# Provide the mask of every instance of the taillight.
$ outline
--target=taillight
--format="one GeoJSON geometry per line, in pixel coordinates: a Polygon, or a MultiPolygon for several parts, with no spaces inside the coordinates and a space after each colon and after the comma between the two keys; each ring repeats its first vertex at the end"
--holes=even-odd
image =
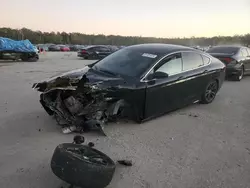
{"type": "Polygon", "coordinates": [[[226,63],[229,63],[233,61],[233,59],[228,57],[224,57],[226,58],[221,58],[222,61],[226,63]]]}
{"type": "Polygon", "coordinates": [[[80,51],[83,53],[87,53],[87,51],[85,50],[80,51]]]}

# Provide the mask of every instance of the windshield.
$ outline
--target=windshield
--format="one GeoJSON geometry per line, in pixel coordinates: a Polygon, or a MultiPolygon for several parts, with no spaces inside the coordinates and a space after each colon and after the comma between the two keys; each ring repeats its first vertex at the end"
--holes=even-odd
{"type": "Polygon", "coordinates": [[[145,52],[142,50],[131,48],[125,48],[118,51],[117,51],[103,59],[94,65],[93,68],[94,69],[105,72],[109,72],[115,74],[133,77],[139,77],[152,65],[160,58],[160,54],[153,54],[145,52]]]}
{"type": "Polygon", "coordinates": [[[237,47],[221,47],[217,46],[219,47],[214,47],[209,49],[208,51],[207,49],[207,53],[221,53],[232,54],[236,54],[238,52],[239,48],[237,47]]]}

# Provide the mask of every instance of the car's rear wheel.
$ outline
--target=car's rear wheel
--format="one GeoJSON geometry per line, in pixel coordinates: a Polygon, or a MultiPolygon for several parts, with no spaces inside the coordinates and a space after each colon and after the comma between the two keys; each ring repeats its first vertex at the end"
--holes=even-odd
{"type": "Polygon", "coordinates": [[[241,81],[244,75],[244,68],[245,67],[241,66],[241,69],[239,74],[234,76],[233,79],[233,80],[237,81],[241,81]]]}
{"type": "Polygon", "coordinates": [[[203,94],[202,93],[201,102],[203,104],[207,104],[211,103],[214,99],[217,93],[218,89],[218,82],[215,80],[214,80],[210,82],[209,83],[206,88],[203,94]]]}

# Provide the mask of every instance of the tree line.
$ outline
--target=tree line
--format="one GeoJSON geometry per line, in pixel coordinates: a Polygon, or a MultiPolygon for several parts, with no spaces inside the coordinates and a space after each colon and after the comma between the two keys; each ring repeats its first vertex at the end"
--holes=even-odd
{"type": "Polygon", "coordinates": [[[205,46],[209,45],[230,44],[240,44],[248,46],[250,45],[250,33],[245,35],[226,36],[204,37],[179,38],[166,38],[144,37],[134,36],[104,35],[100,34],[96,35],[92,35],[80,33],[53,32],[47,32],[35,31],[25,28],[20,29],[4,28],[0,28],[0,37],[5,37],[17,40],[29,39],[33,44],[43,44],[47,43],[60,44],[75,44],[92,45],[96,44],[101,45],[129,45],[145,43],[164,43],[184,45],[192,46],[196,45],[205,46]]]}

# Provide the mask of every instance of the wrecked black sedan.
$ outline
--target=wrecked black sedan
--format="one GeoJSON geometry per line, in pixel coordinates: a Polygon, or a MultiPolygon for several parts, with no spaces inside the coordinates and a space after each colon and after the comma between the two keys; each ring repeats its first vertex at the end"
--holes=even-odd
{"type": "Polygon", "coordinates": [[[91,129],[103,129],[103,125],[109,121],[115,121],[120,118],[131,119],[140,122],[198,101],[202,103],[211,103],[214,99],[224,80],[225,74],[225,65],[219,60],[203,52],[187,47],[175,45],[159,44],[143,44],[126,47],[110,55],[103,59],[78,70],[71,71],[39,83],[34,83],[33,88],[41,92],[40,99],[41,104],[49,115],[54,116],[58,123],[64,127],[64,132],[79,131],[85,131],[91,129]]]}

